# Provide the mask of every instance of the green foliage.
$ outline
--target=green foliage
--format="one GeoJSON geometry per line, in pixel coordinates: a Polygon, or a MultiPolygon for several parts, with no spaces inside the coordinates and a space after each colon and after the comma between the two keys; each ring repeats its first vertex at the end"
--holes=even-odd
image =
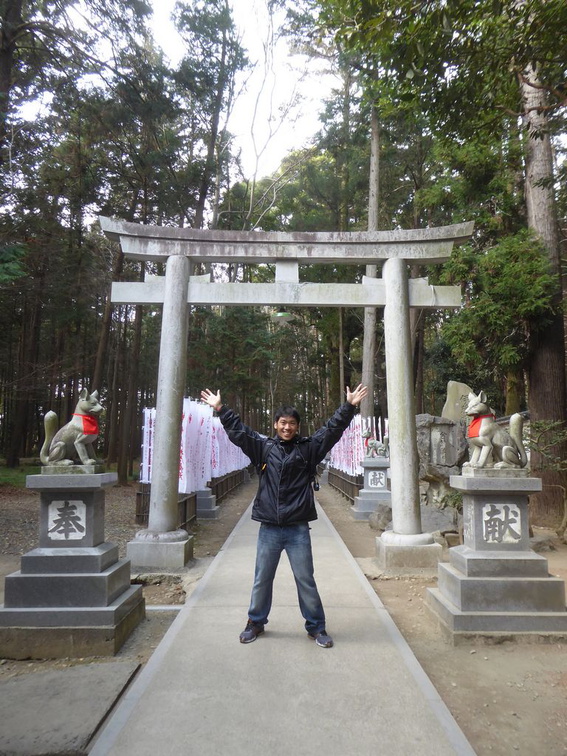
{"type": "Polygon", "coordinates": [[[445,314],[439,323],[439,317],[432,314],[428,316],[429,323],[426,329],[424,364],[424,390],[426,411],[435,415],[441,415],[446,395],[447,383],[451,380],[463,382],[473,387],[481,387],[493,398],[492,403],[502,415],[504,406],[503,395],[502,374],[494,371],[494,366],[481,360],[472,364],[465,364],[461,363],[445,337],[444,329],[451,321],[454,315],[445,314]]]}
{"type": "Polygon", "coordinates": [[[191,314],[188,356],[188,395],[199,396],[202,389],[207,386],[221,388],[225,396],[244,401],[249,406],[263,397],[271,363],[274,357],[267,313],[257,308],[198,308],[191,314]]]}
{"type": "MultiPolygon", "coordinates": [[[[19,0],[5,0],[0,7],[0,23],[2,27],[2,43],[0,50],[0,150],[6,149],[8,134],[17,130],[19,118],[15,109],[24,102],[43,101],[46,92],[55,92],[61,83],[97,72],[109,72],[115,63],[107,51],[113,46],[135,45],[147,34],[146,21],[151,13],[151,6],[143,0],[124,2],[120,0],[85,0],[80,4],[72,0],[43,0],[23,3],[19,0]]],[[[11,159],[14,157],[10,138],[11,159]]]]}
{"type": "Polygon", "coordinates": [[[539,455],[540,467],[550,470],[559,471],[567,471],[567,459],[557,452],[566,447],[567,441],[567,429],[563,423],[556,421],[532,421],[530,424],[530,435],[528,443],[529,448],[539,455]]]}
{"type": "Polygon", "coordinates": [[[42,471],[40,466],[27,465],[16,468],[8,468],[3,465],[0,465],[0,495],[2,490],[2,486],[24,489],[26,486],[26,476],[39,474],[42,471]]]}
{"type": "MultiPolygon", "coordinates": [[[[185,43],[187,51],[175,78],[179,86],[179,91],[187,90],[191,97],[203,102],[208,102],[207,108],[210,113],[215,107],[214,101],[223,93],[232,101],[234,94],[234,83],[233,79],[235,72],[245,69],[248,63],[245,51],[239,41],[229,5],[225,0],[200,0],[202,2],[178,3],[175,10],[175,24],[185,43]]],[[[230,102],[225,102],[223,107],[230,108],[230,102]]]]}
{"type": "Polygon", "coordinates": [[[477,241],[484,246],[497,241],[504,234],[512,234],[525,226],[523,205],[524,199],[517,182],[522,165],[520,140],[514,129],[504,129],[503,133],[488,139],[487,134],[478,134],[463,142],[440,138],[432,141],[427,167],[427,179],[416,193],[415,199],[417,212],[420,217],[428,217],[431,224],[436,225],[463,220],[474,220],[477,241]]]}
{"type": "Polygon", "coordinates": [[[544,329],[551,316],[556,284],[543,249],[531,233],[523,231],[513,236],[503,238],[498,244],[486,250],[476,252],[470,245],[457,250],[444,268],[445,283],[461,283],[464,289],[465,306],[443,325],[442,333],[458,363],[467,369],[474,370],[485,363],[504,377],[508,371],[524,367],[528,358],[528,332],[533,328],[544,329]]]}
{"type": "Polygon", "coordinates": [[[557,109],[565,105],[565,53],[557,43],[557,29],[567,27],[567,7],[562,0],[528,0],[522,3],[515,0],[437,0],[433,1],[389,0],[360,3],[349,0],[320,0],[319,23],[335,30],[339,42],[364,59],[372,55],[384,78],[395,80],[400,101],[414,98],[425,112],[434,113],[445,135],[473,135],[478,127],[496,125],[506,113],[522,112],[518,82],[533,65],[537,70],[541,84],[549,94],[550,108],[557,109]]]}
{"type": "Polygon", "coordinates": [[[0,286],[5,286],[9,284],[13,281],[25,275],[25,270],[23,266],[23,259],[26,251],[22,245],[14,244],[8,244],[0,248],[0,286]]]}
{"type": "Polygon", "coordinates": [[[174,16],[177,28],[186,45],[186,54],[174,77],[176,89],[181,96],[187,122],[191,123],[193,132],[191,163],[201,161],[195,214],[188,219],[194,227],[201,228],[204,222],[206,201],[213,185],[215,176],[220,177],[230,162],[228,147],[230,140],[226,130],[226,120],[233,107],[236,88],[236,76],[249,65],[233,21],[230,7],[227,0],[207,0],[207,2],[179,3],[175,6],[174,16]]]}
{"type": "Polygon", "coordinates": [[[456,491],[451,490],[450,492],[445,494],[442,499],[442,502],[445,507],[450,507],[455,509],[459,512],[462,512],[463,504],[463,496],[462,492],[456,491]]]}

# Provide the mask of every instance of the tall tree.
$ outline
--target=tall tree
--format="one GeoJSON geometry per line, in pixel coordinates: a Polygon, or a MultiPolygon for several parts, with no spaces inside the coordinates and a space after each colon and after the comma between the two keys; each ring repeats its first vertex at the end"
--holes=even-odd
{"type": "MultiPolygon", "coordinates": [[[[365,417],[374,417],[375,397],[376,347],[376,308],[365,308],[364,315],[362,382],[368,387],[368,393],[361,403],[361,414],[365,417]]],[[[379,177],[380,159],[379,155],[380,139],[380,126],[377,106],[373,105],[371,112],[371,141],[369,175],[368,224],[368,231],[375,231],[379,229],[378,215],[379,195],[379,177]]],[[[366,277],[375,278],[377,274],[377,265],[366,265],[366,277]]]]}
{"type": "Polygon", "coordinates": [[[200,162],[200,179],[194,215],[190,220],[194,228],[201,228],[204,224],[206,204],[211,192],[212,185],[218,172],[217,168],[225,141],[221,135],[226,126],[226,121],[234,103],[237,73],[247,66],[245,51],[239,41],[228,0],[208,0],[190,4],[178,2],[175,12],[176,26],[186,46],[186,52],[176,77],[177,83],[187,107],[187,116],[194,125],[193,139],[196,144],[194,158],[200,162]]]}
{"type": "MultiPolygon", "coordinates": [[[[553,168],[546,143],[552,132],[551,114],[556,113],[567,104],[566,61],[564,51],[556,42],[556,30],[567,24],[567,6],[559,0],[505,0],[495,3],[490,0],[448,0],[433,2],[406,0],[354,5],[346,0],[322,0],[318,3],[323,21],[335,30],[342,43],[363,57],[373,53],[381,62],[385,75],[396,80],[402,97],[415,99],[427,115],[433,132],[461,140],[469,138],[481,129],[487,134],[501,132],[505,120],[523,115],[527,126],[524,136],[526,169],[524,176],[529,226],[544,243],[550,268],[556,277],[557,291],[561,292],[557,235],[548,233],[556,224],[552,187],[554,183],[553,168]]],[[[563,320],[559,312],[547,332],[531,332],[532,355],[529,406],[533,421],[567,422],[563,320]]],[[[537,515],[559,514],[561,506],[556,476],[540,469],[546,488],[538,503],[537,515]]]]}
{"type": "Polygon", "coordinates": [[[15,108],[23,101],[39,97],[55,76],[69,77],[95,70],[112,68],[112,57],[108,58],[108,46],[116,42],[117,36],[131,43],[138,34],[145,34],[145,20],[151,13],[151,6],[143,0],[131,0],[124,2],[117,0],[83,0],[50,0],[42,1],[4,0],[0,5],[0,158],[5,158],[11,119],[15,108]]]}

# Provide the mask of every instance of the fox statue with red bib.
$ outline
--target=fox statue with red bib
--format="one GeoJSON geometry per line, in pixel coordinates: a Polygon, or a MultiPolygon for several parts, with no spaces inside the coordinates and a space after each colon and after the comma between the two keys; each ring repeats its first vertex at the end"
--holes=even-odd
{"type": "Polygon", "coordinates": [[[481,391],[478,395],[471,393],[467,396],[469,401],[465,413],[472,418],[467,433],[470,456],[470,461],[464,464],[462,468],[484,468],[493,467],[497,469],[511,468],[516,469],[526,467],[528,459],[522,438],[523,424],[523,417],[518,413],[510,416],[508,431],[497,423],[494,411],[488,406],[485,392],[481,391]]]}
{"type": "Polygon", "coordinates": [[[56,413],[52,411],[47,412],[44,418],[45,438],[40,454],[41,463],[45,466],[67,466],[77,464],[92,465],[97,462],[93,446],[98,437],[99,431],[98,417],[104,409],[98,400],[98,390],[91,393],[86,389],[82,389],[72,419],[65,425],[58,430],[58,419],[56,413]]]}

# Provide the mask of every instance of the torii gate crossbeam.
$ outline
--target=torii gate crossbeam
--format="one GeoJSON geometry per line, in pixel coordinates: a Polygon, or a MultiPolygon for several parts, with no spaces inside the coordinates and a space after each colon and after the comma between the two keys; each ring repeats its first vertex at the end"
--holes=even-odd
{"type": "MultiPolygon", "coordinates": [[[[208,276],[190,277],[187,289],[187,303],[193,305],[257,306],[328,307],[372,307],[385,306],[387,301],[385,280],[363,277],[362,284],[331,284],[282,282],[266,283],[211,283],[208,276]]],[[[163,304],[165,297],[165,277],[147,276],[144,282],[116,282],[112,284],[112,301],[117,304],[163,304]]],[[[409,279],[409,307],[436,309],[447,307],[461,307],[461,290],[454,286],[433,286],[428,284],[427,279],[409,279]]]]}
{"type": "Polygon", "coordinates": [[[133,564],[151,567],[179,567],[188,560],[188,533],[176,530],[177,506],[177,471],[181,424],[181,409],[185,381],[188,304],[373,307],[384,305],[386,364],[389,413],[390,457],[393,531],[382,536],[385,546],[396,549],[434,546],[432,536],[421,531],[418,479],[418,462],[414,408],[409,307],[451,308],[460,306],[460,290],[456,287],[431,287],[425,279],[408,280],[407,261],[430,265],[449,259],[453,246],[471,237],[474,223],[416,230],[337,233],[290,233],[215,231],[148,226],[101,218],[101,226],[109,238],[120,241],[124,255],[135,260],[167,261],[165,277],[150,277],[143,283],[113,283],[113,302],[163,305],[152,484],[148,530],[138,532],[134,543],[150,545],[146,556],[132,557],[133,564]],[[276,263],[275,283],[261,284],[212,283],[208,277],[190,275],[192,262],[218,262],[276,263]],[[361,284],[319,284],[299,282],[299,265],[319,263],[370,264],[384,259],[382,280],[364,278],[361,284]]]}

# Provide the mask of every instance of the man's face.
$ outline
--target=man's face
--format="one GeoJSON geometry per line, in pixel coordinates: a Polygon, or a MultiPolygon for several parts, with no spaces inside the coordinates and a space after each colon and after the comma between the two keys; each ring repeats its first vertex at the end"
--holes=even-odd
{"type": "Polygon", "coordinates": [[[274,423],[274,427],[278,436],[284,441],[290,441],[296,436],[299,431],[299,424],[296,419],[291,416],[285,416],[280,418],[274,423]]]}

